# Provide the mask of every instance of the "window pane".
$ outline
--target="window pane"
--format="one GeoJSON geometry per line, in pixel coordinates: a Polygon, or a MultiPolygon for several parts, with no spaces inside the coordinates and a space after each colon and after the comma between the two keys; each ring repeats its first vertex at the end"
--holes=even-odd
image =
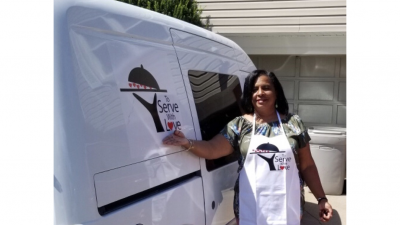
{"type": "MultiPolygon", "coordinates": [[[[203,140],[209,140],[221,131],[224,126],[231,120],[236,117],[241,115],[239,104],[241,95],[242,93],[239,80],[236,76],[216,73],[197,71],[189,71],[189,77],[200,125],[201,132],[203,140]]],[[[238,154],[232,154],[228,156],[213,160],[206,160],[207,168],[210,171],[230,163],[238,159],[238,154]]]]}

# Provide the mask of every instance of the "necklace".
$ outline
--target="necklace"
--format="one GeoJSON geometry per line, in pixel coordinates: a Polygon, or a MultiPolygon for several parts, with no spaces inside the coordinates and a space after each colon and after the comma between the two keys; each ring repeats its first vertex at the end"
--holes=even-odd
{"type": "Polygon", "coordinates": [[[277,117],[275,113],[270,115],[269,115],[267,119],[263,119],[255,110],[254,116],[255,114],[256,120],[256,122],[259,124],[267,123],[276,121],[277,119],[277,117]]]}

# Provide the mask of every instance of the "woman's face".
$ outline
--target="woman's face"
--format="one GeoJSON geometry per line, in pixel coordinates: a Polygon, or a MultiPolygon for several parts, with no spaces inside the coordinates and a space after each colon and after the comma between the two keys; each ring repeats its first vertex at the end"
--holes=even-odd
{"type": "Polygon", "coordinates": [[[261,113],[266,111],[273,110],[275,111],[276,93],[273,83],[269,81],[271,80],[265,75],[260,75],[257,79],[254,86],[253,90],[252,101],[253,106],[256,111],[261,113]]]}

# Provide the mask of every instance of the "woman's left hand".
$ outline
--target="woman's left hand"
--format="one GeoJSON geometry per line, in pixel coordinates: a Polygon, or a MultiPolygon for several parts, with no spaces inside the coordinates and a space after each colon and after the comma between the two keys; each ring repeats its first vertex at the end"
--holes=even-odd
{"type": "Polygon", "coordinates": [[[323,222],[328,222],[331,218],[333,214],[332,206],[324,199],[320,201],[318,205],[319,207],[319,212],[320,220],[323,222]]]}
{"type": "Polygon", "coordinates": [[[188,140],[182,132],[178,130],[175,130],[175,131],[163,139],[163,144],[177,146],[183,146],[188,145],[190,144],[188,140]]]}

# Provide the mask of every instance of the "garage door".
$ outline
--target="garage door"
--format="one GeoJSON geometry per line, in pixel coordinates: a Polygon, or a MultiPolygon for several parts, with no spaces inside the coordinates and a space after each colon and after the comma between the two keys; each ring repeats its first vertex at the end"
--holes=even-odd
{"type": "Polygon", "coordinates": [[[249,55],[257,68],[274,71],[280,80],[289,104],[289,111],[299,115],[307,126],[331,126],[346,127],[346,55],[309,55],[305,56],[287,55],[249,55]]]}

